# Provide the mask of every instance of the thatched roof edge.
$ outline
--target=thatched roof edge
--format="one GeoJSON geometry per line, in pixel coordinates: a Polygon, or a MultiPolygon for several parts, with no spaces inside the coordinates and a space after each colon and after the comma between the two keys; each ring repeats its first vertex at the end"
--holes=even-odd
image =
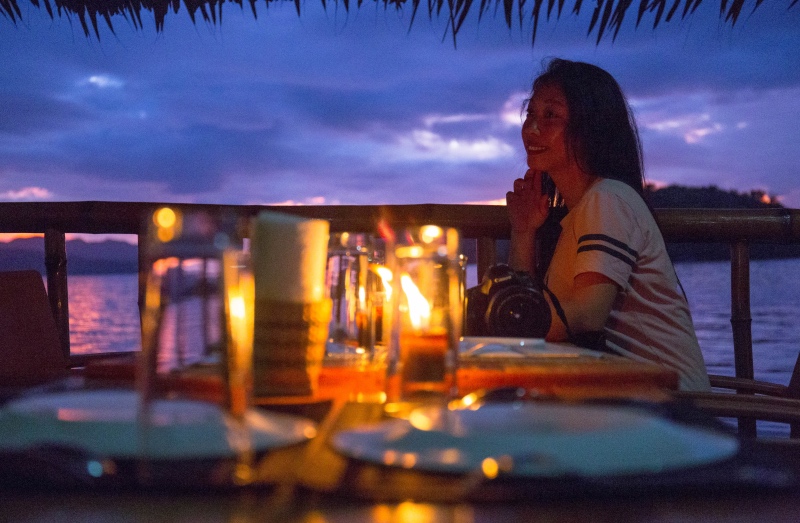
{"type": "MultiPolygon", "coordinates": [[[[100,38],[98,18],[102,18],[110,29],[114,31],[112,17],[119,15],[132,22],[134,27],[142,28],[141,11],[152,13],[157,31],[163,31],[165,18],[170,7],[177,14],[182,4],[193,23],[198,11],[205,22],[213,24],[221,23],[223,3],[236,3],[243,9],[243,0],[52,0],[58,16],[78,17],[86,36],[100,38]]],[[[545,0],[482,0],[477,4],[471,0],[426,0],[429,18],[444,16],[448,18],[447,28],[454,41],[468,15],[476,10],[479,20],[490,8],[502,9],[506,25],[511,28],[516,18],[521,28],[526,18],[531,20],[531,42],[535,43],[539,22],[562,17],[565,0],[547,0],[546,10],[541,12],[545,0]]],[[[587,34],[595,33],[597,44],[611,31],[613,40],[617,37],[627,13],[635,5],[635,0],[595,0],[593,8],[584,6],[583,0],[574,0],[571,14],[578,15],[589,8],[593,10],[587,34]]],[[[671,20],[679,13],[680,20],[691,17],[703,0],[639,0],[636,10],[635,27],[639,26],[650,13],[653,19],[653,28],[671,20]]],[[[764,0],[720,0],[720,19],[734,26],[746,5],[751,5],[754,12],[764,0]]],[[[412,25],[422,0],[372,0],[376,3],[383,3],[385,8],[393,7],[397,9],[410,8],[412,13],[410,24],[412,25]]],[[[22,20],[22,13],[17,2],[26,0],[0,0],[0,12],[14,23],[22,20]]],[[[266,6],[275,2],[294,2],[299,17],[301,14],[301,0],[263,0],[266,6]]],[[[253,17],[257,17],[257,0],[249,0],[253,17]]],[[[346,11],[350,9],[350,0],[333,0],[334,4],[340,2],[346,11]]],[[[44,0],[45,8],[51,17],[55,16],[49,0],[44,0]]],[[[800,0],[787,0],[789,9],[795,6],[800,0]]],[[[33,6],[40,8],[39,0],[28,0],[33,6]]],[[[327,0],[321,0],[323,7],[327,9],[327,0]]],[[[363,0],[358,0],[357,9],[362,6],[363,0]]]]}

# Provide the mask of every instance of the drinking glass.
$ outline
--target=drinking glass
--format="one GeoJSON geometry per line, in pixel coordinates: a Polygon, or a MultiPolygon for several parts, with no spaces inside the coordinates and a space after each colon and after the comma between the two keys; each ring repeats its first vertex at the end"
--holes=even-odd
{"type": "Polygon", "coordinates": [[[455,395],[457,356],[463,313],[462,273],[459,254],[459,234],[456,229],[428,225],[399,231],[393,245],[387,252],[389,267],[392,273],[392,308],[388,371],[388,396],[391,401],[422,400],[432,397],[447,399],[455,395]]]}
{"type": "Polygon", "coordinates": [[[146,240],[147,278],[142,330],[142,350],[138,367],[140,479],[146,482],[152,470],[150,457],[161,452],[159,445],[176,444],[160,436],[172,426],[184,424],[216,424],[221,441],[209,443],[212,447],[230,445],[235,462],[230,479],[237,483],[247,482],[251,477],[252,448],[246,421],[251,395],[254,285],[248,253],[244,251],[235,219],[218,218],[202,212],[185,213],[165,207],[155,211],[149,224],[146,240]],[[175,407],[177,401],[188,407],[182,412],[175,407]]]}
{"type": "Polygon", "coordinates": [[[326,284],[332,304],[332,313],[326,350],[328,354],[338,354],[342,355],[372,353],[375,338],[374,313],[372,302],[374,293],[373,286],[374,282],[370,272],[370,266],[374,257],[374,240],[370,234],[341,232],[331,234],[328,248],[326,278],[326,284]]]}
{"type": "Polygon", "coordinates": [[[376,270],[382,260],[378,247],[379,243],[371,234],[358,232],[340,232],[331,234],[328,249],[326,272],[326,287],[333,306],[324,362],[319,385],[324,394],[330,394],[356,401],[384,401],[385,351],[380,345],[382,335],[383,310],[385,298],[382,282],[376,270]]]}

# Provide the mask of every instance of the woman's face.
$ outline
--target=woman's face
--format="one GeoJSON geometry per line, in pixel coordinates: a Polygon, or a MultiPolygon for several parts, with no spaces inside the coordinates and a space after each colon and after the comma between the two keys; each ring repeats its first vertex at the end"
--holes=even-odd
{"type": "Polygon", "coordinates": [[[523,142],[527,155],[527,164],[530,169],[548,172],[552,176],[558,177],[558,172],[569,168],[574,161],[568,151],[566,130],[569,119],[569,112],[566,98],[561,87],[554,84],[545,84],[535,90],[527,108],[527,116],[523,124],[521,133],[523,142]]]}

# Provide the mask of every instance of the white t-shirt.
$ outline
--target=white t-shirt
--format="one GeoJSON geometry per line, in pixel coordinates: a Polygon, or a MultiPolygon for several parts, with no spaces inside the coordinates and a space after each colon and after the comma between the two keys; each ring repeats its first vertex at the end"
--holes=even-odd
{"type": "Polygon", "coordinates": [[[562,231],[545,278],[546,285],[556,297],[566,295],[578,273],[597,272],[614,281],[620,289],[605,327],[606,346],[615,353],[634,359],[651,361],[673,369],[680,375],[680,389],[702,391],[710,388],[707,372],[695,333],[688,305],[681,290],[661,234],[650,211],[639,195],[629,186],[616,180],[601,179],[590,187],[578,203],[561,221],[562,231]]]}

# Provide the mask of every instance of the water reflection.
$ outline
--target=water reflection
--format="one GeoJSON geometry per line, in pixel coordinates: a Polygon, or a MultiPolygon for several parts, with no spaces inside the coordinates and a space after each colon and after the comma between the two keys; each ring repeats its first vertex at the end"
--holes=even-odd
{"type": "Polygon", "coordinates": [[[103,352],[139,350],[141,345],[139,315],[137,306],[138,292],[138,274],[115,274],[113,275],[81,275],[69,276],[68,281],[70,324],[70,341],[72,354],[82,354],[103,352]]]}
{"type": "MultiPolygon", "coordinates": [[[[797,276],[800,269],[800,260],[796,259],[750,261],[751,310],[754,370],[754,378],[787,385],[800,348],[797,341],[800,337],[800,280],[797,276]]],[[[693,317],[698,338],[709,372],[714,374],[734,375],[733,342],[730,320],[730,263],[726,262],[676,264],[676,270],[686,291],[693,317]]],[[[788,425],[758,421],[759,433],[763,435],[786,436],[788,432],[788,425]]]]}

